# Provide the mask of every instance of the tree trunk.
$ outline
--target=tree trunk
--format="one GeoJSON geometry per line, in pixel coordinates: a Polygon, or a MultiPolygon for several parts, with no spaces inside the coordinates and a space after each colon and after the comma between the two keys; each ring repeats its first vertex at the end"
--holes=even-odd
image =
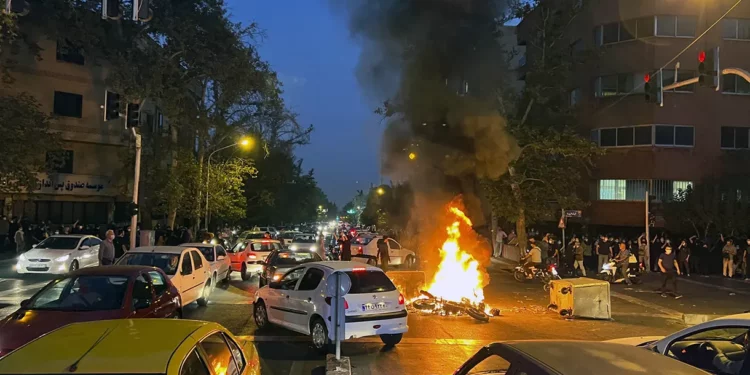
{"type": "MultiPolygon", "coordinates": [[[[525,209],[523,203],[523,198],[520,186],[518,183],[513,182],[511,185],[512,192],[518,207],[518,217],[516,221],[516,230],[519,248],[522,255],[527,245],[526,222],[525,209]]],[[[509,167],[508,171],[512,180],[516,176],[514,167],[509,167]]]]}
{"type": "MultiPolygon", "coordinates": [[[[178,141],[178,134],[176,124],[170,126],[172,150],[171,161],[172,159],[171,168],[172,170],[168,173],[173,173],[173,170],[177,167],[178,161],[177,153],[178,141]]],[[[177,206],[176,202],[170,202],[170,206],[168,208],[167,226],[170,228],[175,229],[175,224],[177,213],[177,206]]]]}

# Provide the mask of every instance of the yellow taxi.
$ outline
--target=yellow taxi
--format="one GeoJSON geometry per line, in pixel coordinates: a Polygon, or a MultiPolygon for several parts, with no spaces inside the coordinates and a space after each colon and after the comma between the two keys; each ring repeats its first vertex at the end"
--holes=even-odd
{"type": "Polygon", "coordinates": [[[217,323],[187,320],[147,319],[121,319],[78,323],[67,325],[40,337],[19,348],[0,359],[0,374],[153,374],[186,375],[251,375],[260,374],[259,356],[252,343],[241,343],[225,328],[217,323]]]}

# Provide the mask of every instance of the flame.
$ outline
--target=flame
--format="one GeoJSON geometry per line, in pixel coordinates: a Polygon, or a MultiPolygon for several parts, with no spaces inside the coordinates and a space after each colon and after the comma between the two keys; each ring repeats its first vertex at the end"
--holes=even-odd
{"type": "Polygon", "coordinates": [[[481,265],[472,255],[461,249],[458,240],[461,236],[461,223],[471,227],[473,222],[459,208],[452,206],[448,210],[456,216],[456,220],[446,228],[448,237],[440,249],[440,261],[438,269],[426,290],[433,295],[449,301],[460,302],[467,300],[473,304],[483,303],[484,299],[483,287],[486,284],[484,278],[485,273],[480,270],[481,265]]]}

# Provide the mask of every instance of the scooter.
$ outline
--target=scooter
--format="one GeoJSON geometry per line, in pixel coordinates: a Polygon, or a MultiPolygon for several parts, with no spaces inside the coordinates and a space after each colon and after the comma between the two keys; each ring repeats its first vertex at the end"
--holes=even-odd
{"type": "Polygon", "coordinates": [[[521,264],[520,264],[514,268],[514,277],[516,281],[521,282],[536,279],[542,282],[545,291],[549,291],[550,280],[557,280],[561,279],[554,264],[551,264],[546,267],[538,268],[532,266],[528,270],[521,264]]]}
{"type": "MultiPolygon", "coordinates": [[[[614,260],[611,259],[610,261],[602,265],[602,270],[597,274],[597,278],[612,283],[622,283],[625,281],[624,277],[617,276],[617,272],[619,268],[614,260]]],[[[641,283],[640,276],[643,270],[643,266],[639,263],[637,258],[632,253],[629,258],[628,277],[632,283],[637,284],[641,283]]]]}

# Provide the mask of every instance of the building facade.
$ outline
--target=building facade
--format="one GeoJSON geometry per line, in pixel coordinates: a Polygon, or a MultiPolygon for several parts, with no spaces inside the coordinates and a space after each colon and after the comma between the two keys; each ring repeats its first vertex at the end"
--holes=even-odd
{"type": "MultiPolygon", "coordinates": [[[[704,180],[748,169],[747,165],[733,161],[732,152],[748,150],[750,83],[738,75],[730,74],[721,76],[719,89],[692,84],[664,92],[661,105],[645,101],[644,78],[648,74],[650,84],[659,87],[697,77],[699,52],[719,47],[720,68],[750,69],[750,3],[741,3],[724,16],[737,2],[732,0],[583,0],[580,12],[567,32],[570,44],[592,52],[592,59],[575,71],[570,93],[570,101],[580,113],[580,130],[607,152],[597,160],[590,187],[591,205],[584,211],[589,224],[600,225],[642,227],[646,223],[645,204],[647,190],[656,202],[669,200],[681,189],[704,180]]],[[[521,43],[532,32],[538,17],[533,12],[518,25],[521,43]]],[[[527,59],[535,59],[534,48],[527,45],[527,59]]],[[[656,226],[664,225],[663,218],[656,216],[656,226]]]]}
{"type": "MultiPolygon", "coordinates": [[[[34,96],[40,104],[42,111],[52,116],[51,129],[61,135],[65,163],[49,173],[40,174],[37,186],[30,192],[11,194],[0,194],[4,215],[18,217],[31,222],[51,222],[55,224],[71,224],[77,221],[82,224],[100,224],[125,221],[129,219],[126,209],[127,203],[131,201],[133,167],[130,161],[133,145],[130,133],[126,130],[124,115],[117,119],[104,121],[104,113],[107,67],[86,57],[85,54],[62,41],[51,40],[44,36],[31,34],[41,49],[36,56],[24,47],[7,53],[12,53],[15,64],[9,66],[9,70],[15,81],[9,86],[2,89],[7,93],[25,92],[34,96]]],[[[141,121],[164,125],[163,117],[152,108],[141,114],[141,121]]],[[[125,104],[121,103],[121,112],[125,112],[125,104]]]]}

